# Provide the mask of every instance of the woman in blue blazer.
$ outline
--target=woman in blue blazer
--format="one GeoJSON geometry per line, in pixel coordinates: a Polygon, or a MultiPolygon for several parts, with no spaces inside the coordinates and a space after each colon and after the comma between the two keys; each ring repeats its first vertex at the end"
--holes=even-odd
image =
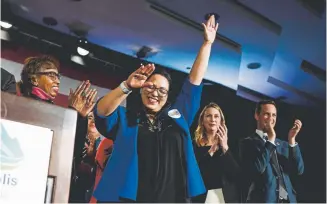
{"type": "Polygon", "coordinates": [[[99,202],[118,202],[122,201],[151,202],[187,202],[190,198],[206,192],[194,154],[189,129],[199,108],[202,89],[201,83],[207,68],[212,44],[215,38],[218,27],[212,15],[204,25],[204,42],[193,65],[191,72],[175,102],[171,106],[167,101],[171,80],[169,75],[165,72],[156,72],[153,64],[143,65],[133,73],[118,87],[100,99],[96,105],[95,111],[96,125],[98,129],[104,136],[114,139],[114,150],[96,190],[93,194],[99,202]],[[136,111],[130,111],[119,105],[133,89],[141,89],[142,106],[136,111]]]}

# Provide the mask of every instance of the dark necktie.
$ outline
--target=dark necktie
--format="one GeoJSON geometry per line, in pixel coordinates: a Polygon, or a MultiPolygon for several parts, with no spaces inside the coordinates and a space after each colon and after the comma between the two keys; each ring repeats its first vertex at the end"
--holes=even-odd
{"type": "MultiPolygon", "coordinates": [[[[276,168],[276,169],[278,176],[277,176],[279,187],[279,198],[287,200],[288,198],[288,194],[286,190],[286,188],[282,174],[282,171],[279,164],[277,154],[276,148],[272,153],[271,156],[271,160],[273,164],[276,168]]],[[[265,135],[262,137],[267,141],[265,142],[269,142],[268,139],[269,138],[265,135]]]]}

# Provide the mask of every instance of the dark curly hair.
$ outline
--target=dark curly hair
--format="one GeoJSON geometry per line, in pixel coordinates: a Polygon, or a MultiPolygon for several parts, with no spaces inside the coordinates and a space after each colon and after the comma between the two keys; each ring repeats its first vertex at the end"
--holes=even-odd
{"type": "Polygon", "coordinates": [[[23,69],[21,73],[21,80],[18,84],[20,88],[22,95],[26,96],[30,96],[33,85],[32,82],[32,78],[36,73],[40,72],[44,65],[48,65],[50,67],[46,67],[49,69],[53,69],[54,68],[59,70],[59,66],[60,66],[59,62],[54,58],[50,56],[46,55],[42,55],[44,56],[30,57],[25,59],[24,61],[24,65],[23,69]]]}
{"type": "Polygon", "coordinates": [[[156,75],[160,75],[166,78],[169,84],[169,89],[171,88],[172,84],[172,80],[170,75],[165,69],[158,67],[160,68],[156,68],[154,72],[146,79],[149,80],[152,76],[158,74],[156,75]]]}

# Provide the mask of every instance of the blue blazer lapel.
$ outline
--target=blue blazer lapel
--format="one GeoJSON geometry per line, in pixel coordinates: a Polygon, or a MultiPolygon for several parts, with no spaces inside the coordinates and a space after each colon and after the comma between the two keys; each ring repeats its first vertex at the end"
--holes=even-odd
{"type": "Polygon", "coordinates": [[[172,109],[168,108],[166,109],[164,115],[165,113],[166,117],[168,117],[172,118],[176,123],[183,131],[186,135],[189,133],[189,129],[188,124],[183,116],[178,110],[179,109],[172,109]]]}
{"type": "Polygon", "coordinates": [[[187,123],[183,116],[179,117],[181,118],[173,118],[173,119],[183,131],[185,134],[186,136],[189,131],[189,128],[187,123]]]}

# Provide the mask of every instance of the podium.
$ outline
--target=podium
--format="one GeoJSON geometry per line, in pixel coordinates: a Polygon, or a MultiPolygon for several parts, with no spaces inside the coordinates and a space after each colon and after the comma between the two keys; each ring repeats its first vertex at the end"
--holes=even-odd
{"type": "MultiPolygon", "coordinates": [[[[47,184],[47,189],[44,189],[44,194],[51,195],[51,199],[50,202],[55,203],[68,203],[71,175],[74,146],[77,117],[77,112],[71,109],[68,109],[44,102],[7,93],[1,91],[1,119],[7,120],[30,125],[37,126],[53,130],[51,146],[51,152],[49,149],[50,161],[49,159],[48,177],[47,181],[52,181],[51,188],[47,184]]],[[[29,188],[33,188],[32,184],[29,188]]]]}

